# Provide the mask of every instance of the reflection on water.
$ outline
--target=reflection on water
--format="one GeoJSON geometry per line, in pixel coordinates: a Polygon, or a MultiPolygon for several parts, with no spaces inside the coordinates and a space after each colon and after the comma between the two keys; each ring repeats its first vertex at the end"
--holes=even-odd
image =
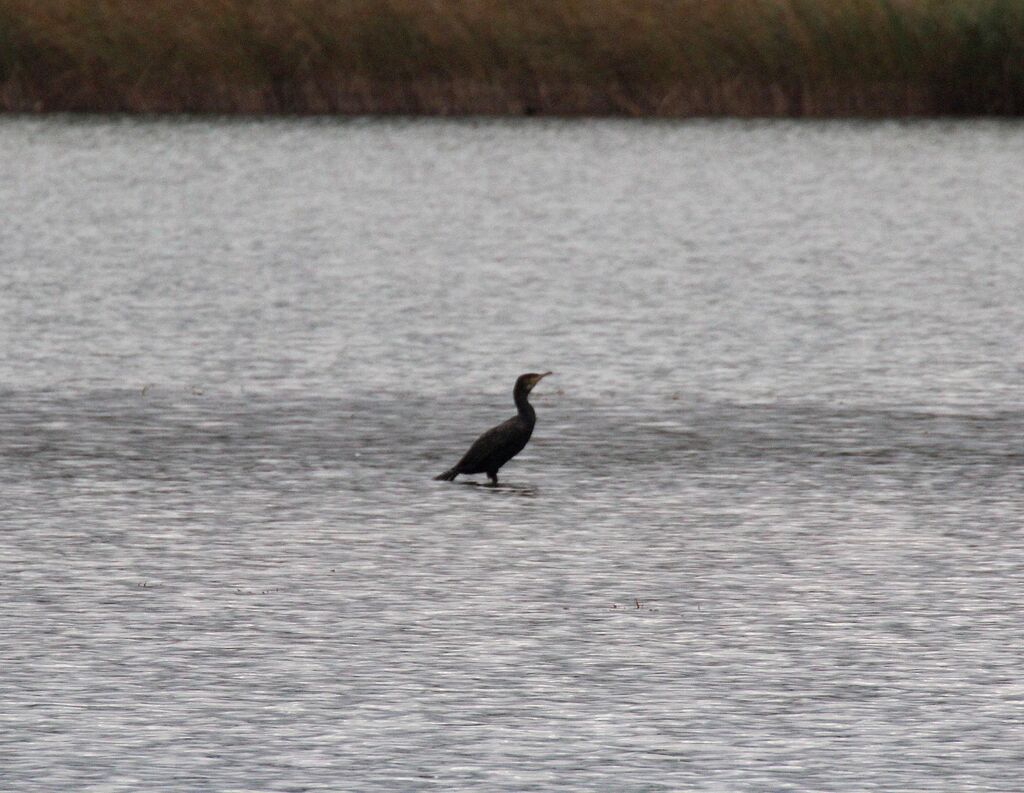
{"type": "Polygon", "coordinates": [[[4,528],[0,758],[12,790],[314,790],[1015,790],[1024,756],[1018,709],[1024,561],[1022,352],[1021,185],[1005,176],[1024,153],[1018,125],[697,124],[404,122],[143,122],[12,119],[1,123],[0,195],[9,216],[0,229],[0,516],[4,528]],[[532,441],[491,487],[483,476],[433,482],[482,430],[512,414],[511,385],[521,371],[556,368],[560,382],[533,393],[539,421],[532,441]]]}
{"type": "Polygon", "coordinates": [[[539,488],[535,485],[518,484],[482,482],[470,480],[463,480],[456,483],[461,486],[486,488],[487,490],[495,495],[501,495],[531,497],[535,497],[540,493],[539,488]]]}

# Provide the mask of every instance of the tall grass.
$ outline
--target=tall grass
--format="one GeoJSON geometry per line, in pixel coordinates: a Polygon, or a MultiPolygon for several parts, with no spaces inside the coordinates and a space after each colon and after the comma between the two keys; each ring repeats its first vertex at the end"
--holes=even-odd
{"type": "Polygon", "coordinates": [[[845,116],[944,114],[1019,114],[1024,112],[1024,0],[0,0],[0,109],[19,111],[85,111],[299,113],[555,114],[845,116]]]}

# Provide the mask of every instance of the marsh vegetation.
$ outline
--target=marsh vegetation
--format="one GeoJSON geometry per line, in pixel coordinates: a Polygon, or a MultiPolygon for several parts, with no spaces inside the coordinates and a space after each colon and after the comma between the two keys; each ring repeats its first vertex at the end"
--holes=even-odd
{"type": "Polygon", "coordinates": [[[231,113],[584,114],[651,116],[868,116],[962,114],[1018,115],[1024,108],[1024,3],[1011,0],[501,0],[0,0],[0,108],[10,111],[91,111],[231,113]]]}

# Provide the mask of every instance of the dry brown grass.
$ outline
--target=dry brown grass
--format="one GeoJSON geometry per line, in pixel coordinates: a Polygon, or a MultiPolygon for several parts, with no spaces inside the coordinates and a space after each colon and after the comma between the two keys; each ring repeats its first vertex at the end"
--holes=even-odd
{"type": "Polygon", "coordinates": [[[0,109],[19,111],[80,111],[290,113],[571,114],[793,116],[868,116],[934,114],[1020,114],[1024,109],[1024,2],[1020,0],[235,0],[0,0],[0,109]]]}

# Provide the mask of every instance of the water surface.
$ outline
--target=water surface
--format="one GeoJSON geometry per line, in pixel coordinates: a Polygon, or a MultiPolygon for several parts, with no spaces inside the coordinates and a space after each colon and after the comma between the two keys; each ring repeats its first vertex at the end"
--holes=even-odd
{"type": "Polygon", "coordinates": [[[1024,315],[1022,126],[990,123],[788,123],[149,121],[6,118],[0,125],[0,518],[0,759],[5,787],[29,790],[704,790],[712,791],[1018,790],[1024,759],[1020,670],[1024,640],[1024,447],[1024,315]],[[540,419],[532,444],[502,471],[502,488],[432,482],[482,429],[509,416],[515,375],[554,369],[533,394],[540,419]]]}

